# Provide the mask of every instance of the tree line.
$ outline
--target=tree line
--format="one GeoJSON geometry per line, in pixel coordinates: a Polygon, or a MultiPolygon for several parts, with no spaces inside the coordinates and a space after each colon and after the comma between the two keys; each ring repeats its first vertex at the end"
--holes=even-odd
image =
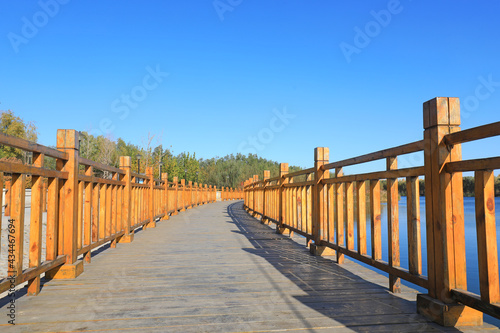
{"type": "MultiPolygon", "coordinates": [[[[232,154],[221,157],[216,157],[208,159],[197,159],[196,153],[184,152],[174,155],[171,147],[163,147],[159,137],[149,134],[142,146],[136,145],[119,138],[115,140],[101,135],[95,136],[83,130],[80,134],[80,146],[79,155],[84,158],[118,168],[120,156],[131,156],[133,172],[145,174],[146,168],[151,167],[155,178],[160,178],[160,168],[162,173],[168,173],[168,180],[172,181],[174,177],[204,184],[214,185],[218,187],[239,187],[243,181],[256,174],[262,175],[264,170],[270,170],[273,178],[278,174],[279,164],[252,154],[246,156],[241,154],[232,154]]],[[[1,111],[0,120],[0,132],[12,136],[36,142],[38,138],[37,129],[34,123],[25,121],[10,111],[1,111]]],[[[0,145],[0,159],[26,164],[32,163],[28,154],[20,149],[0,145]]],[[[46,156],[44,163],[46,168],[55,170],[55,159],[46,156]]],[[[96,176],[110,179],[111,173],[101,170],[93,170],[96,176]]],[[[300,168],[292,166],[290,172],[300,170],[300,168]]]]}

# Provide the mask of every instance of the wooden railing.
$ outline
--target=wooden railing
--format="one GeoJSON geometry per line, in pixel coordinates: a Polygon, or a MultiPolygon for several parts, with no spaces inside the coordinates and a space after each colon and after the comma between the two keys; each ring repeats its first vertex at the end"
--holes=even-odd
{"type": "Polygon", "coordinates": [[[493,169],[500,169],[500,157],[463,161],[461,157],[461,143],[500,135],[500,122],[460,132],[460,111],[458,98],[437,98],[424,103],[424,140],[341,161],[329,162],[329,148],[316,148],[314,167],[288,174],[288,164],[281,163],[279,177],[271,178],[267,170],[262,181],[256,175],[245,182],[244,205],[249,212],[263,221],[275,223],[280,234],[286,229],[304,236],[314,255],[336,254],[337,263],[342,263],[346,255],[388,273],[390,290],[399,293],[403,279],[428,290],[428,295],[419,295],[417,299],[418,311],[442,325],[473,325],[482,323],[482,312],[500,318],[500,291],[495,223],[494,178],[493,169]],[[475,171],[476,216],[480,289],[480,296],[467,291],[467,273],[465,263],[464,213],[462,175],[466,171],[475,171]],[[408,269],[401,267],[398,192],[398,183],[406,181],[407,195],[407,217],[408,269]],[[422,275],[422,242],[421,238],[419,177],[425,177],[425,201],[427,252],[427,276],[422,275]],[[385,159],[386,170],[360,174],[346,175],[342,168],[385,159]],[[423,152],[425,165],[400,169],[397,164],[399,155],[423,152]],[[387,181],[387,221],[381,219],[381,180],[387,181]],[[388,261],[382,261],[382,222],[387,222],[388,237],[387,247],[388,261]]]}
{"type": "MultiPolygon", "coordinates": [[[[8,269],[0,273],[7,277],[0,281],[0,294],[28,280],[28,295],[37,295],[40,290],[40,279],[44,273],[48,279],[74,278],[83,272],[83,261],[90,263],[93,250],[107,243],[113,248],[118,243],[132,242],[136,228],[154,228],[160,219],[168,220],[170,216],[194,207],[216,201],[216,187],[189,182],[175,178],[169,183],[167,174],[163,173],[161,179],[155,179],[151,168],[147,168],[145,175],[132,172],[130,156],[120,156],[120,167],[116,168],[80,157],[78,132],[71,130],[57,130],[57,150],[21,139],[8,136],[0,133],[0,144],[24,150],[33,154],[33,165],[26,165],[8,162],[0,162],[0,188],[4,188],[4,174],[11,174],[11,180],[6,183],[6,205],[4,216],[9,216],[8,243],[4,247],[8,252],[8,269]],[[25,224],[26,195],[26,179],[29,174],[32,178],[30,222],[25,224]],[[45,157],[55,158],[56,170],[44,168],[45,157]],[[23,248],[29,249],[29,268],[24,267],[23,248]],[[95,169],[109,174],[111,179],[96,177],[95,169]],[[25,225],[29,227],[29,244],[25,244],[25,225]],[[46,227],[43,227],[44,213],[46,211],[46,227]]],[[[242,198],[242,190],[226,189],[226,200],[242,198]]],[[[0,195],[0,207],[4,204],[0,195]]]]}

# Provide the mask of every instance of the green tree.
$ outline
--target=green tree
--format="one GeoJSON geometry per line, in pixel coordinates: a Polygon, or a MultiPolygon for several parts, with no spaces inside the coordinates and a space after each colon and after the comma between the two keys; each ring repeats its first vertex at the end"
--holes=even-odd
{"type": "MultiPolygon", "coordinates": [[[[26,122],[21,118],[17,116],[10,110],[6,111],[1,111],[0,118],[0,132],[7,135],[28,140],[33,142],[37,142],[38,136],[37,129],[34,123],[30,122],[26,122]]],[[[16,158],[22,160],[25,164],[27,153],[19,149],[8,146],[0,145],[0,158],[16,158]]]]}

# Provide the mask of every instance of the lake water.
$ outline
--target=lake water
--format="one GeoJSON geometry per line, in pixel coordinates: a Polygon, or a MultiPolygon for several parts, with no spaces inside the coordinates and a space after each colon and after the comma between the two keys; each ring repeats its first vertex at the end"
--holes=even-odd
{"type": "MultiPolygon", "coordinates": [[[[475,198],[465,197],[464,202],[465,237],[466,249],[467,281],[468,290],[479,295],[479,278],[477,254],[477,244],[475,214],[475,198]]],[[[400,244],[401,266],[407,269],[409,268],[408,259],[407,220],[407,206],[406,197],[401,197],[399,204],[400,244]]],[[[422,197],[420,203],[421,219],[422,257],[422,263],[423,275],[427,275],[426,229],[425,208],[425,198],[422,197]]],[[[382,203],[382,259],[387,262],[388,260],[388,242],[387,219],[387,205],[382,203]]],[[[367,216],[367,243],[368,254],[371,255],[370,223],[369,216],[367,216]]],[[[496,209],[497,243],[498,244],[500,224],[500,209],[496,209]]],[[[422,292],[426,292],[426,290],[402,280],[402,283],[422,292]]],[[[485,321],[498,325],[500,321],[485,315],[485,321]]],[[[495,206],[500,208],[500,197],[495,198],[495,206]]],[[[371,267],[367,265],[360,263],[364,266],[371,267]]]]}

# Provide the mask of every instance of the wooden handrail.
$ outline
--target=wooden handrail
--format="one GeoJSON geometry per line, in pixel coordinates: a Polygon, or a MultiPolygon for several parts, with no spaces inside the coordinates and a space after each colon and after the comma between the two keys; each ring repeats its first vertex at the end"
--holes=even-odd
{"type": "Polygon", "coordinates": [[[65,153],[58,150],[41,145],[27,140],[15,137],[10,136],[0,132],[0,144],[1,144],[15,148],[18,148],[30,152],[42,154],[46,156],[60,159],[64,160],[68,160],[68,155],[65,153]]]}
{"type": "Polygon", "coordinates": [[[483,139],[500,135],[500,122],[493,123],[453,133],[447,134],[444,138],[445,144],[451,145],[473,141],[483,139]]]}
{"type": "Polygon", "coordinates": [[[407,154],[418,152],[424,150],[424,141],[422,140],[407,144],[371,153],[340,161],[330,163],[323,166],[321,170],[326,170],[359,164],[365,163],[390,157],[394,157],[402,155],[407,154]]]}
{"type": "Polygon", "coordinates": [[[314,255],[336,254],[336,260],[341,265],[344,254],[361,261],[389,274],[389,289],[394,292],[400,292],[400,278],[428,289],[428,295],[419,295],[417,299],[418,311],[440,324],[451,323],[457,325],[482,323],[482,314],[471,309],[476,309],[500,319],[500,283],[494,205],[494,170],[500,169],[500,156],[482,159],[462,160],[460,144],[500,135],[500,122],[460,131],[460,104],[458,98],[439,98],[424,103],[424,136],[423,140],[335,162],[328,162],[329,149],[325,147],[315,148],[315,167],[288,174],[288,164],[280,164],[279,184],[271,186],[265,170],[264,181],[258,181],[257,175],[244,182],[244,209],[265,223],[275,223],[278,234],[286,230],[303,236],[314,255]],[[478,249],[477,260],[479,269],[480,293],[476,295],[467,290],[465,262],[465,237],[462,172],[475,171],[476,230],[478,249]],[[398,182],[405,182],[407,190],[407,209],[408,269],[400,267],[398,182]],[[387,196],[388,262],[382,261],[381,180],[387,180],[387,196]],[[344,175],[343,167],[380,160],[386,159],[386,171],[344,175]],[[422,242],[420,220],[420,196],[419,179],[423,176],[425,180],[426,251],[422,252],[422,242]],[[424,165],[402,169],[398,168],[397,156],[417,152],[424,152],[424,165]],[[427,252],[428,276],[422,275],[422,254],[427,252]],[[306,174],[310,177],[304,181],[293,182],[293,177],[306,174]],[[367,254],[367,237],[371,237],[371,256],[367,254]],[[366,204],[370,207],[369,222],[366,217],[366,204]],[[367,235],[367,223],[369,223],[371,235],[367,235]],[[357,235],[357,249],[354,239],[357,235]],[[331,175],[325,172],[332,169],[331,175]]]}

